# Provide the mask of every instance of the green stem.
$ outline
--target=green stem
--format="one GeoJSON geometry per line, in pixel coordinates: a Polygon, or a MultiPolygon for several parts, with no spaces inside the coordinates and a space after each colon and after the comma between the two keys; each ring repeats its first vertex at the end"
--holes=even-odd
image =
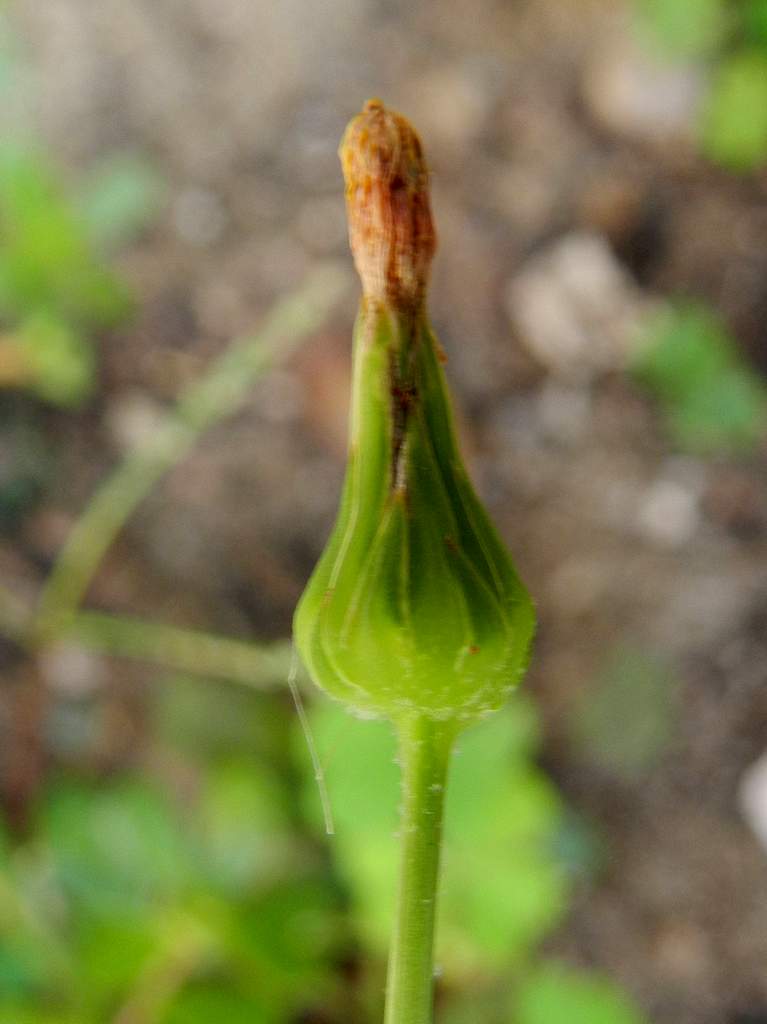
{"type": "Polygon", "coordinates": [[[388,971],[385,1024],[431,1024],[434,932],[444,796],[448,762],[455,730],[451,725],[433,721],[425,716],[414,714],[398,722],[402,784],[400,877],[396,913],[388,971]]]}
{"type": "MultiPolygon", "coordinates": [[[[276,688],[289,674],[291,663],[291,643],[284,641],[261,644],[197,630],[157,623],[137,618],[94,611],[83,610],[76,613],[59,641],[106,654],[155,663],[169,669],[200,676],[240,683],[251,688],[266,690],[276,688]]],[[[33,612],[0,582],[0,636],[5,636],[32,650],[30,621],[33,612]]],[[[305,678],[299,666],[300,682],[305,678]]]]}
{"type": "Polygon", "coordinates": [[[156,663],[181,672],[240,683],[258,690],[269,690],[282,685],[289,672],[292,648],[288,641],[263,645],[199,631],[99,612],[81,611],[76,615],[63,639],[103,653],[156,663]]]}
{"type": "Polygon", "coordinates": [[[147,445],[129,454],[124,461],[98,489],[64,545],[42,591],[33,630],[32,643],[41,646],[67,629],[102,559],[135,507],[147,496],[159,479],[185,456],[205,430],[243,405],[254,381],[280,358],[288,356],[308,334],[320,325],[344,290],[346,277],[333,266],[323,266],[313,272],[301,288],[275,305],[259,333],[235,341],[200,379],[185,389],[172,413],[158,427],[147,445]]]}

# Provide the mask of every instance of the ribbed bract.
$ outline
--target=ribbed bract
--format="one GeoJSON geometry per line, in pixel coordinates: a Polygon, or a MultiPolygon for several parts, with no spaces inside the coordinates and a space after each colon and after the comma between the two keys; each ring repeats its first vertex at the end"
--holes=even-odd
{"type": "Polygon", "coordinates": [[[297,646],[316,684],[361,712],[396,718],[413,709],[437,719],[472,719],[500,706],[525,667],[535,623],[532,602],[469,480],[458,451],[438,349],[423,308],[397,311],[384,301],[363,299],[355,334],[354,373],[349,460],[340,511],[333,533],[297,608],[294,629],[297,646]]]}

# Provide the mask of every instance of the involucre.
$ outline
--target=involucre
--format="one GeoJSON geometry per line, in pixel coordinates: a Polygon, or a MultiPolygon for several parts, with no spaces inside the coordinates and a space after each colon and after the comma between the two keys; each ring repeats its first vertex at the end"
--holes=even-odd
{"type": "Polygon", "coordinates": [[[425,301],[429,269],[435,245],[428,195],[428,174],[418,138],[406,119],[371,100],[347,128],[340,151],[345,177],[351,244],[364,291],[355,332],[353,386],[348,465],[341,506],[333,532],[297,608],[294,625],[296,644],[316,684],[359,711],[398,719],[413,712],[461,724],[500,706],[526,666],[535,620],[531,600],[468,478],[457,446],[439,346],[428,323],[425,301]]]}

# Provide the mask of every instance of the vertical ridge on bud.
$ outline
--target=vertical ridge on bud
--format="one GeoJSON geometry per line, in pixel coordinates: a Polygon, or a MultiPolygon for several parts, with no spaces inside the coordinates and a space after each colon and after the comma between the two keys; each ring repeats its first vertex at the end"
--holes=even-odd
{"type": "Polygon", "coordinates": [[[436,242],[429,201],[429,175],[418,136],[404,117],[384,107],[380,100],[374,99],[367,102],[362,112],[351,121],[343,137],[339,151],[345,180],[350,243],[365,295],[369,299],[389,302],[398,309],[417,307],[424,298],[436,242]]]}

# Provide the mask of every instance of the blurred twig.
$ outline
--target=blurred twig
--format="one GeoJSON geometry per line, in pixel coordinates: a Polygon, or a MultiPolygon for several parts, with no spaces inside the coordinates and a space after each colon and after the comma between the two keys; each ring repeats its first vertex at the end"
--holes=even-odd
{"type": "MultiPolygon", "coordinates": [[[[71,620],[65,632],[57,639],[62,643],[75,645],[104,654],[150,662],[171,669],[209,678],[235,682],[257,689],[265,689],[274,683],[286,680],[291,664],[291,646],[289,641],[280,641],[267,645],[222,636],[201,631],[151,622],[137,618],[92,611],[79,611],[71,620]]],[[[16,597],[0,584],[0,632],[21,644],[31,635],[28,625],[32,615],[16,597]]]]}
{"type": "Polygon", "coordinates": [[[202,378],[184,390],[175,408],[145,446],[128,455],[124,461],[99,488],[71,532],[44,587],[32,626],[32,642],[37,646],[65,633],[106,551],[138,504],[146,497],[160,478],[187,454],[203,431],[241,406],[255,380],[280,358],[286,358],[311,331],[315,330],[339,298],[347,281],[346,275],[333,265],[317,269],[300,289],[277,304],[258,333],[234,342],[202,378]]]}
{"type": "Polygon", "coordinates": [[[109,654],[153,662],[183,672],[237,682],[260,689],[286,678],[289,670],[291,645],[287,640],[264,646],[198,631],[153,623],[139,619],[94,612],[80,612],[75,617],[65,637],[87,648],[109,654]]]}
{"type": "Polygon", "coordinates": [[[77,609],[101,560],[127,519],[165,473],[185,456],[204,430],[236,410],[244,401],[254,381],[280,358],[286,357],[322,321],[342,293],[347,277],[334,266],[317,269],[300,289],[277,304],[258,333],[234,342],[201,379],[188,387],[148,445],[128,455],[97,492],[75,526],[43,588],[36,612],[0,583],[0,632],[32,651],[56,641],[71,642],[105,653],[154,662],[178,670],[261,688],[287,676],[291,653],[287,642],[264,646],[196,631],[98,612],[81,612],[77,609]]]}

